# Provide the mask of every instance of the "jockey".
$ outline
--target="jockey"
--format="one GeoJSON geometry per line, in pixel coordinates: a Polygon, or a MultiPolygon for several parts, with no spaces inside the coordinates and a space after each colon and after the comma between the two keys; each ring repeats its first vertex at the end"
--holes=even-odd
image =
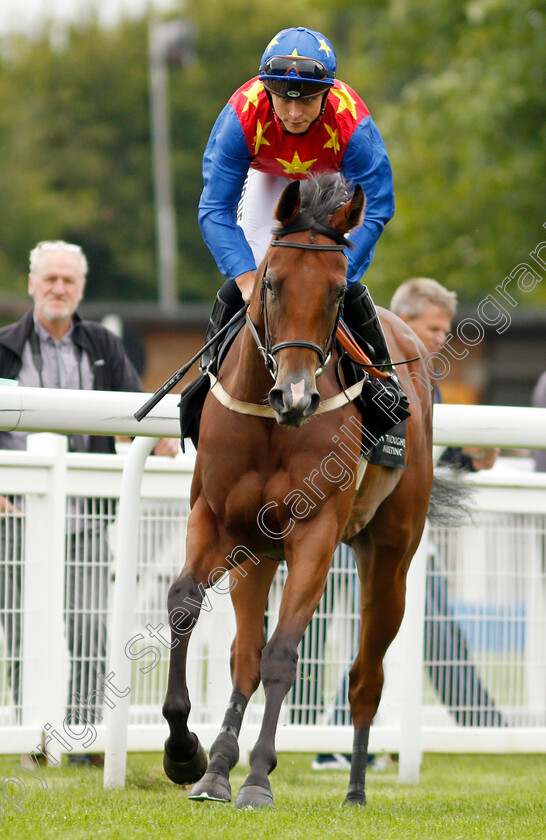
{"type": "MultiPolygon", "coordinates": [[[[349,234],[353,246],[347,249],[348,266],[343,318],[371,360],[392,374],[383,381],[396,398],[400,409],[409,404],[394,373],[382,328],[368,289],[359,282],[372,260],[375,244],[394,211],[392,171],[384,144],[364,102],[347,84],[335,78],[337,63],[334,47],[323,34],[298,26],[280,31],[264,49],[258,75],[245,83],[234,93],[216,120],[204,153],[203,166],[204,187],[199,204],[199,222],[202,234],[222,273],[228,278],[218,293],[206,336],[208,341],[250,298],[257,266],[262,261],[270,241],[276,203],[288,179],[302,179],[321,172],[341,172],[349,183],[361,185],[367,197],[364,223],[349,234]]],[[[215,352],[203,354],[202,369],[210,363],[215,352]]]]}

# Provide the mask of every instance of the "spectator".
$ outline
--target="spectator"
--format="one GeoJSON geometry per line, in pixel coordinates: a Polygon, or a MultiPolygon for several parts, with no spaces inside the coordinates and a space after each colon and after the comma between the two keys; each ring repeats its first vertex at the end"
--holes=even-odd
{"type": "MultiPolygon", "coordinates": [[[[391,310],[410,326],[423,342],[429,354],[437,353],[445,342],[451,328],[451,323],[456,311],[456,294],[447,290],[434,280],[426,278],[418,278],[407,281],[398,288],[391,302],[391,310]]],[[[474,447],[450,447],[441,455],[440,462],[468,471],[475,471],[492,468],[500,452],[497,448],[485,449],[474,447]]],[[[441,402],[441,394],[438,384],[435,382],[435,402],[441,402]]]]}
{"type": "MultiPolygon", "coordinates": [[[[79,246],[60,241],[40,242],[31,252],[28,291],[34,302],[34,307],[17,322],[0,329],[0,377],[15,379],[21,386],[116,391],[142,391],[141,382],[120,341],[112,332],[99,324],[81,319],[76,310],[83,296],[88,262],[79,246]]],[[[105,529],[112,514],[112,502],[106,499],[72,499],[66,545],[65,616],[68,646],[72,657],[68,700],[69,714],[73,723],[100,720],[100,688],[97,675],[106,671],[106,604],[109,563],[105,529]]],[[[12,497],[2,499],[3,520],[0,532],[0,601],[6,646],[12,657],[11,688],[16,709],[21,708],[21,639],[22,631],[21,598],[22,572],[21,558],[24,554],[21,508],[23,499],[12,497]]],[[[69,435],[69,450],[97,453],[115,453],[114,439],[106,436],[69,435]]],[[[23,432],[0,432],[0,449],[26,449],[27,434],[23,432]]],[[[176,455],[179,441],[164,438],[154,450],[157,454],[176,455]]]]}
{"type": "MultiPolygon", "coordinates": [[[[437,567],[433,549],[428,557],[425,628],[425,657],[432,683],[442,702],[460,724],[476,726],[502,726],[503,722],[500,713],[482,683],[475,667],[471,661],[464,633],[456,619],[450,617],[452,613],[446,577],[437,567]]],[[[415,278],[401,285],[394,294],[390,309],[409,325],[421,339],[430,354],[438,352],[446,341],[456,310],[456,294],[447,290],[434,280],[426,278],[415,278]]],[[[440,456],[439,463],[472,472],[492,468],[499,454],[499,448],[449,447],[440,456]]],[[[435,402],[441,402],[441,392],[436,382],[435,391],[435,402]]]]}

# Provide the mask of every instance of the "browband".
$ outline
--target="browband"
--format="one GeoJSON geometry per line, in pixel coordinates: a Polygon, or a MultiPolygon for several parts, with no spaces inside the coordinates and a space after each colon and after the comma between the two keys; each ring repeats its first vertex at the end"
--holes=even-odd
{"type": "Polygon", "coordinates": [[[345,244],[340,244],[328,245],[308,243],[299,243],[286,241],[278,239],[275,239],[270,242],[271,247],[281,246],[284,247],[296,248],[313,250],[332,251],[345,251],[348,246],[345,244]]]}

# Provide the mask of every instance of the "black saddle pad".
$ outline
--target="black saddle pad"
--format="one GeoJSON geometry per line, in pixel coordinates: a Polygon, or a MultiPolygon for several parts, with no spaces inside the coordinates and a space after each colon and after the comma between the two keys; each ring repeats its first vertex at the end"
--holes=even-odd
{"type": "Polygon", "coordinates": [[[404,420],[392,428],[386,433],[381,436],[377,444],[371,449],[366,457],[369,463],[382,466],[405,469],[406,437],[406,428],[407,420],[404,420]]]}
{"type": "MultiPolygon", "coordinates": [[[[389,400],[384,398],[384,388],[381,381],[369,378],[364,384],[361,394],[354,400],[360,412],[362,429],[362,454],[371,463],[382,466],[405,468],[406,420],[397,415],[396,408],[388,412],[389,400]]],[[[347,387],[362,380],[366,375],[358,364],[354,363],[348,355],[344,354],[341,359],[341,363],[347,387]]]]}
{"type": "Polygon", "coordinates": [[[189,437],[196,448],[198,443],[200,422],[203,405],[208,392],[210,388],[210,380],[207,373],[202,373],[186,387],[182,393],[179,404],[181,435],[181,447],[183,452],[185,452],[185,439],[189,437]]]}

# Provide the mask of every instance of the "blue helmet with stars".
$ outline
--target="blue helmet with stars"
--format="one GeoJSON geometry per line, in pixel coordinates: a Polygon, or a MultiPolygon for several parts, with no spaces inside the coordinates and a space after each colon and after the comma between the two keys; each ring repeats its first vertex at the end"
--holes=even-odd
{"type": "Polygon", "coordinates": [[[335,50],[329,40],[319,32],[302,27],[293,27],[278,32],[267,46],[261,58],[259,76],[267,90],[280,96],[294,98],[311,96],[327,91],[333,84],[337,66],[335,50]]]}

